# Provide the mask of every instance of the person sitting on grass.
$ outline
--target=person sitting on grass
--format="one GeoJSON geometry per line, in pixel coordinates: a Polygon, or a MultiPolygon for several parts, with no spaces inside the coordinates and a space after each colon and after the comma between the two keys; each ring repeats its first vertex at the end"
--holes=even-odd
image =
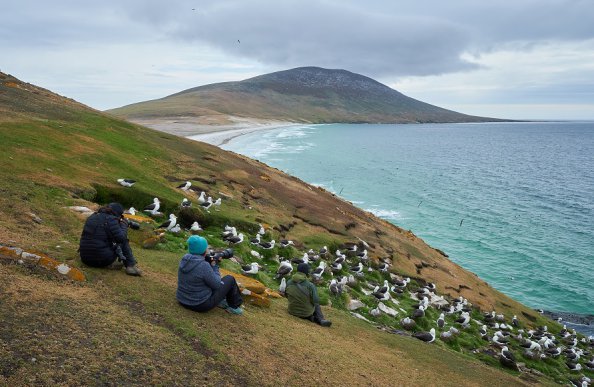
{"type": "Polygon", "coordinates": [[[79,250],[81,261],[85,264],[94,267],[106,267],[116,269],[121,269],[124,265],[126,274],[133,276],[141,276],[141,271],[137,268],[135,259],[128,240],[128,229],[129,223],[123,216],[124,209],[120,203],[111,203],[108,205],[100,208],[87,219],[84,225],[80,241],[79,250]]]}
{"type": "Polygon", "coordinates": [[[241,305],[243,301],[240,290],[233,276],[228,275],[221,278],[219,270],[219,260],[206,258],[208,243],[206,239],[197,235],[192,235],[187,239],[189,253],[184,255],[180,262],[178,272],[178,284],[176,295],[178,301],[184,308],[199,312],[206,312],[218,306],[233,314],[242,314],[241,305]]]}
{"type": "Polygon", "coordinates": [[[310,266],[306,263],[302,263],[297,266],[297,271],[287,283],[285,293],[288,299],[288,310],[289,314],[314,322],[324,327],[330,327],[332,323],[324,318],[319,303],[319,299],[316,286],[308,280],[310,266]]]}

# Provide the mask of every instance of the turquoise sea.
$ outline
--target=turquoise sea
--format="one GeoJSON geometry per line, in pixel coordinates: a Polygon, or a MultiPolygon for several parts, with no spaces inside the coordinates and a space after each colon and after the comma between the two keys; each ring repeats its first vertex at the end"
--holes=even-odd
{"type": "Polygon", "coordinates": [[[447,252],[453,261],[475,273],[501,291],[533,308],[580,313],[594,313],[594,122],[535,122],[527,123],[383,125],[361,124],[305,125],[253,133],[235,138],[223,147],[259,160],[331,191],[380,217],[412,231],[432,246],[447,252]]]}

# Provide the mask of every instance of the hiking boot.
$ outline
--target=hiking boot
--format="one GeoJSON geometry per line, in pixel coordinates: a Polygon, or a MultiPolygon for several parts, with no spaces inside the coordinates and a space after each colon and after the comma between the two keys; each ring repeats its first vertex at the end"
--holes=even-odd
{"type": "Polygon", "coordinates": [[[126,274],[132,276],[140,276],[142,275],[142,271],[136,266],[127,266],[125,269],[126,274]]]}
{"type": "Polygon", "coordinates": [[[332,322],[328,320],[323,319],[317,322],[320,326],[325,327],[330,327],[332,324],[332,322]]]}
{"type": "Polygon", "coordinates": [[[118,270],[122,269],[124,265],[122,261],[116,260],[111,264],[106,267],[109,269],[114,270],[118,270]]]}
{"type": "Polygon", "coordinates": [[[229,308],[229,304],[227,303],[226,299],[223,299],[218,305],[219,308],[225,309],[229,308]]]}
{"type": "Polygon", "coordinates": [[[243,310],[241,307],[233,308],[229,306],[225,310],[229,313],[237,315],[241,315],[243,314],[243,310]]]}

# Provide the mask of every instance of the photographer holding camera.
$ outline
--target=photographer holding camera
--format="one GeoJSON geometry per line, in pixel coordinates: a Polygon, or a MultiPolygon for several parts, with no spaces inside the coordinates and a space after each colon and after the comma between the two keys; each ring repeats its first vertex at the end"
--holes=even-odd
{"type": "Polygon", "coordinates": [[[81,236],[79,250],[82,262],[89,266],[98,267],[107,267],[119,269],[124,265],[126,274],[133,276],[141,276],[141,271],[137,268],[135,259],[129,244],[127,232],[128,227],[138,230],[139,226],[136,222],[127,221],[123,216],[123,206],[119,203],[110,203],[109,205],[100,208],[86,220],[81,236]]]}
{"type": "Polygon", "coordinates": [[[179,303],[184,307],[197,312],[206,312],[217,306],[221,307],[234,314],[242,314],[241,304],[243,302],[239,288],[234,277],[229,275],[221,278],[219,270],[219,261],[233,256],[233,249],[228,249],[220,253],[207,253],[208,243],[206,239],[194,234],[187,239],[189,253],[183,256],[180,262],[178,272],[178,285],[176,296],[179,303]]]}

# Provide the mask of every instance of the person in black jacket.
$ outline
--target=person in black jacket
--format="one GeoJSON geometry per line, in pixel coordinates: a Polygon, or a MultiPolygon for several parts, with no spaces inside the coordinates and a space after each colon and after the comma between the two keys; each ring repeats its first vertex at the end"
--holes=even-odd
{"type": "Polygon", "coordinates": [[[98,267],[108,267],[117,268],[121,267],[121,262],[125,267],[126,274],[134,276],[141,276],[141,271],[136,267],[136,262],[129,243],[127,233],[128,223],[123,217],[123,208],[121,204],[117,203],[110,203],[108,206],[102,207],[90,216],[87,220],[84,226],[81,237],[79,250],[82,262],[89,266],[98,267]]]}

